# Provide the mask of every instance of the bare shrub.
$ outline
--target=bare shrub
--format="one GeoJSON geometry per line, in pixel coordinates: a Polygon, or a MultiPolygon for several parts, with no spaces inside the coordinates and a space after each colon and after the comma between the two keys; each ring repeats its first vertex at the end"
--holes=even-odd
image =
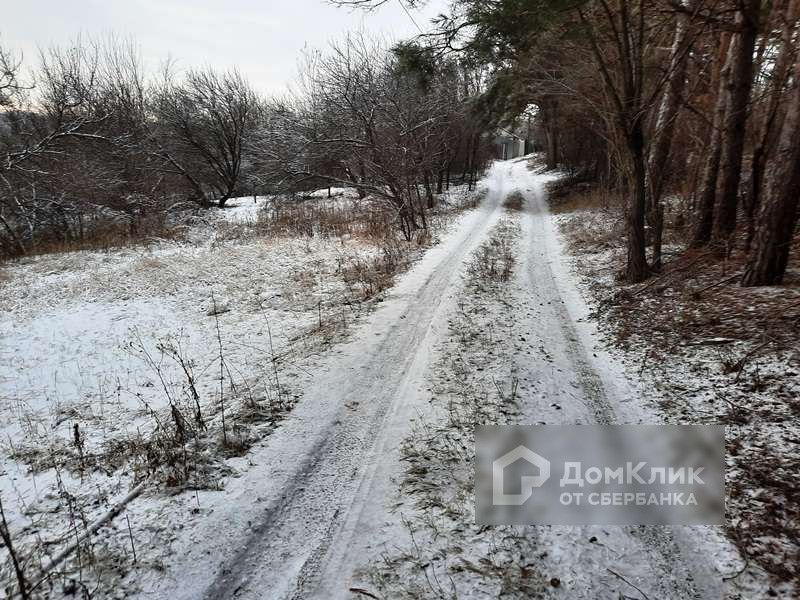
{"type": "Polygon", "coordinates": [[[340,274],[355,300],[367,300],[391,287],[398,272],[407,268],[410,260],[407,251],[403,251],[399,246],[384,248],[379,255],[369,259],[357,257],[351,257],[342,264],[340,274]]]}
{"type": "Polygon", "coordinates": [[[394,238],[396,234],[392,223],[393,213],[389,208],[373,202],[339,202],[333,203],[315,200],[300,200],[289,197],[280,199],[271,206],[262,211],[259,217],[258,226],[266,235],[286,237],[350,237],[367,241],[381,241],[394,238]]]}
{"type": "MultiPolygon", "coordinates": [[[[74,225],[65,229],[57,227],[42,227],[33,246],[26,252],[28,256],[89,250],[98,250],[103,251],[132,246],[146,246],[165,240],[179,240],[182,236],[182,230],[169,220],[166,213],[160,212],[149,217],[138,220],[134,223],[123,215],[122,217],[86,214],[75,216],[74,225]]],[[[10,251],[4,253],[0,252],[0,258],[15,258],[20,254],[10,251]]]]}
{"type": "MultiPolygon", "coordinates": [[[[391,287],[397,274],[408,268],[416,250],[431,244],[433,240],[430,229],[418,230],[410,242],[400,239],[397,227],[393,222],[395,210],[381,203],[368,200],[330,203],[325,201],[284,198],[261,212],[257,226],[261,234],[272,237],[315,237],[349,239],[373,246],[378,250],[376,255],[369,257],[344,253],[339,260],[338,272],[348,289],[350,298],[356,302],[366,301],[391,287]]],[[[299,281],[308,278],[309,274],[299,273],[297,277],[299,281]]]]}
{"type": "Polygon", "coordinates": [[[476,208],[481,204],[488,194],[488,188],[478,188],[474,194],[468,194],[465,202],[461,206],[465,209],[472,209],[476,208]]]}

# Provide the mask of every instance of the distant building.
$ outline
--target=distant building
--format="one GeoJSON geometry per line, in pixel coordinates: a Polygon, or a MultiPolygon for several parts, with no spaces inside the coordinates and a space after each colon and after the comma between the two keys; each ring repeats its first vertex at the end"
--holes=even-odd
{"type": "Polygon", "coordinates": [[[501,128],[496,131],[495,137],[496,157],[502,160],[505,160],[517,158],[525,154],[525,140],[507,129],[501,128]]]}

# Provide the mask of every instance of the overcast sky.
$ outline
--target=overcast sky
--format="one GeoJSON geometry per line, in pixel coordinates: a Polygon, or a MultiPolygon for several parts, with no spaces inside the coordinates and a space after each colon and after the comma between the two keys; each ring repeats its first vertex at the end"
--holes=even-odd
{"type": "MultiPolygon", "coordinates": [[[[220,68],[239,66],[256,88],[267,93],[280,93],[295,77],[298,60],[304,47],[322,48],[330,41],[360,28],[394,38],[408,37],[419,31],[397,0],[391,0],[377,11],[367,13],[332,6],[324,0],[11,0],[3,6],[0,24],[0,43],[9,48],[23,51],[28,65],[37,55],[37,47],[66,44],[80,33],[95,36],[112,33],[135,38],[148,65],[154,69],[168,56],[176,58],[180,67],[209,65],[220,68]]],[[[432,0],[422,12],[411,11],[412,18],[423,28],[429,27],[430,18],[443,11],[447,4],[445,0],[432,0]]]]}

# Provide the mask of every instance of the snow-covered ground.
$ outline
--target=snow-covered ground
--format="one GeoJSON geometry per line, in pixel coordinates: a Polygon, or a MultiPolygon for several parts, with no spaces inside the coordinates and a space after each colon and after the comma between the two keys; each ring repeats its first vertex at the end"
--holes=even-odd
{"type": "MultiPolygon", "coordinates": [[[[206,469],[219,485],[193,486],[169,498],[153,490],[127,506],[126,515],[102,530],[106,571],[119,570],[115,592],[121,597],[196,598],[492,597],[550,595],[559,598],[719,598],[734,585],[722,581],[741,567],[737,553],[717,528],[621,528],[622,527],[477,529],[471,522],[471,486],[468,483],[475,415],[507,423],[656,423],[665,420],[645,381],[607,348],[544,199],[544,185],[554,175],[530,171],[527,159],[495,163],[481,184],[487,195],[478,209],[457,217],[439,243],[382,295],[373,310],[355,319],[340,271],[349,259],[373,255],[378,251],[351,239],[332,237],[266,239],[259,236],[231,236],[228,226],[249,226],[269,199],[238,199],[223,214],[227,225],[193,243],[165,243],[150,249],[44,257],[8,268],[1,299],[13,315],[3,317],[3,360],[15,359],[16,376],[1,382],[8,440],[50,438],[50,448],[74,444],[72,427],[78,422],[91,444],[153,423],[149,405],[169,406],[169,397],[186,397],[188,386],[175,361],[141,361],[141,347],[158,353],[158,338],[194,360],[198,389],[212,420],[219,422],[219,341],[232,369],[223,376],[251,392],[260,407],[280,392],[292,395],[292,408],[249,434],[250,443],[222,466],[206,469]],[[512,277],[493,285],[481,270],[481,250],[501,240],[512,277]],[[152,366],[170,365],[164,385],[152,366]]],[[[19,507],[36,506],[37,525],[62,544],[81,519],[48,514],[65,500],[81,499],[95,516],[128,490],[132,473],[51,472],[49,481],[26,476],[19,468],[26,454],[6,463],[3,496],[16,495],[19,507]],[[52,522],[61,523],[62,539],[52,533],[52,522]]],[[[319,202],[356,201],[346,193],[319,202]]]]}
{"type": "Polygon", "coordinates": [[[397,449],[418,410],[423,373],[429,362],[428,351],[445,325],[464,260],[499,215],[500,188],[495,188],[480,208],[456,221],[451,232],[400,280],[377,309],[354,331],[350,340],[320,362],[299,404],[282,426],[249,456],[253,466],[239,479],[229,482],[224,493],[204,499],[207,517],[176,539],[168,577],[152,578],[143,593],[172,598],[227,597],[235,592],[238,597],[330,597],[349,593],[343,585],[370,541],[378,541],[386,515],[385,500],[393,494],[391,477],[399,468],[397,449]]]}
{"type": "MultiPolygon", "coordinates": [[[[415,545],[437,541],[408,537],[408,520],[422,512],[399,486],[406,468],[402,448],[413,440],[414,430],[443,412],[434,407],[435,370],[452,334],[450,326],[459,315],[475,308],[463,287],[476,250],[491,236],[495,225],[509,218],[501,203],[516,190],[525,195],[527,208],[514,218],[520,232],[516,296],[499,300],[484,319],[497,323],[492,335],[510,335],[509,344],[521,351],[512,358],[526,381],[517,401],[523,422],[659,422],[659,417],[641,397],[615,358],[603,350],[542,199],[542,184],[549,176],[533,176],[524,162],[496,163],[484,181],[489,193],[480,210],[464,217],[440,246],[429,252],[401,281],[337,352],[322,359],[299,405],[280,428],[248,457],[254,466],[220,493],[204,496],[202,518],[176,535],[166,576],[149,579],[143,594],[177,598],[336,598],[383,593],[359,574],[372,563],[390,560],[392,551],[413,557],[415,545]]],[[[722,575],[730,557],[724,540],[703,529],[640,532],[630,528],[535,528],[527,538],[542,560],[535,567],[559,576],[551,588],[564,598],[604,598],[635,597],[637,585],[653,597],[710,598],[721,593],[722,575]]],[[[492,596],[503,588],[458,587],[464,562],[458,570],[439,569],[438,588],[423,567],[408,573],[421,579],[408,598],[451,592],[451,582],[461,595],[492,596]]],[[[463,524],[455,539],[465,559],[476,559],[491,539],[463,524]]],[[[466,379],[474,373],[449,372],[441,377],[466,379]]],[[[475,365],[475,373],[494,364],[488,356],[485,365],[475,365]]]]}
{"type": "Polygon", "coordinates": [[[799,356],[793,333],[800,290],[793,286],[742,289],[734,279],[741,266],[734,261],[695,263],[697,256],[683,250],[680,228],[667,228],[666,265],[662,274],[640,285],[625,285],[616,278],[624,261],[624,215],[620,206],[596,206],[589,195],[568,196],[555,219],[568,249],[565,255],[577,285],[592,309],[589,318],[599,330],[597,335],[611,346],[629,380],[638,381],[641,397],[648,399],[650,413],[669,423],[706,423],[727,425],[727,525],[723,528],[689,528],[693,535],[704,534],[714,543],[706,547],[724,576],[725,598],[797,598],[798,523],[791,490],[796,490],[800,432],[796,423],[797,401],[800,397],[799,356]]]}
{"type": "Polygon", "coordinates": [[[405,535],[384,536],[384,546],[356,587],[386,598],[463,597],[650,598],[722,598],[724,579],[741,565],[735,550],[719,531],[713,528],[543,527],[480,528],[472,524],[472,424],[488,422],[550,424],[599,423],[655,423],[663,421],[653,397],[635,374],[627,371],[618,354],[608,351],[578,287],[578,281],[544,201],[543,183],[553,176],[530,174],[524,165],[515,165],[506,173],[503,194],[519,191],[525,199],[520,208],[503,217],[503,228],[489,234],[513,239],[515,262],[512,279],[502,284],[487,282],[480,272],[465,274],[466,287],[457,292],[457,309],[449,321],[449,330],[439,340],[429,375],[429,400],[439,407],[439,415],[418,426],[403,447],[402,496],[395,507],[407,524],[405,535]]]}
{"type": "MultiPolygon", "coordinates": [[[[4,265],[0,290],[0,362],[0,492],[6,517],[23,550],[33,541],[45,555],[60,548],[127,493],[133,481],[149,475],[176,489],[218,488],[250,460],[232,457],[273,430],[314,378],[311,369],[319,354],[343,337],[364,312],[364,296],[348,274],[358,267],[359,273],[384,255],[384,248],[362,237],[266,235],[256,227],[273,198],[231,198],[228,207],[193,225],[179,241],[156,241],[148,246],[39,256],[4,265]],[[203,478],[179,481],[164,473],[152,473],[147,437],[173,427],[174,405],[185,418],[182,427],[194,428],[195,390],[206,430],[214,435],[202,450],[203,478]],[[215,439],[225,429],[226,444],[215,439]]],[[[127,570],[138,536],[164,529],[153,521],[173,507],[154,486],[128,510],[135,542],[125,542],[123,532],[106,531],[106,570],[127,570]]],[[[329,201],[326,189],[307,200],[319,203],[351,202],[357,196],[350,190],[338,190],[329,201]]],[[[457,187],[442,200],[465,201],[467,192],[457,187]]],[[[157,560],[143,539],[138,549],[140,559],[157,560]]],[[[409,244],[405,259],[414,259],[424,248],[409,244]]],[[[443,214],[434,218],[441,230],[453,217],[443,214]]],[[[199,501],[200,492],[182,495],[199,501]]]]}
{"type": "MultiPolygon", "coordinates": [[[[225,208],[220,215],[227,221],[241,224],[254,223],[258,220],[259,212],[275,203],[277,199],[272,196],[247,196],[245,197],[231,198],[226,203],[225,208]]],[[[324,188],[297,195],[294,201],[306,200],[310,199],[334,205],[340,203],[352,203],[358,201],[358,194],[354,188],[324,188]]]]}

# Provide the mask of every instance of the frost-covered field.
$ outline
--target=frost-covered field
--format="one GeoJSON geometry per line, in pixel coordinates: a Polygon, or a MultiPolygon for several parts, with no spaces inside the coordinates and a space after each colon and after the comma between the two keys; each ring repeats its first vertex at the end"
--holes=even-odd
{"type": "MultiPolygon", "coordinates": [[[[38,563],[82,534],[138,481],[155,481],[129,511],[133,537],[126,522],[85,545],[84,552],[95,552],[93,568],[108,574],[125,570],[139,544],[139,560],[158,561],[145,538],[155,534],[166,504],[160,490],[186,491],[218,488],[247,465],[246,449],[269,433],[298,400],[301,388],[311,380],[314,358],[347,333],[368,302],[380,297],[380,288],[365,294],[363,285],[375,269],[383,269],[385,250],[374,240],[353,236],[268,234],[257,226],[271,200],[267,198],[230,200],[228,208],[192,225],[179,241],[156,241],[145,247],[44,255],[2,266],[0,330],[0,491],[7,520],[24,554],[36,545],[27,562],[38,563]],[[165,448],[165,435],[176,448],[165,448]]],[[[350,209],[357,200],[351,190],[321,190],[308,201],[350,209]]],[[[400,243],[396,249],[407,263],[418,256],[423,246],[400,243]]],[[[453,210],[468,194],[457,188],[447,197],[453,210]]],[[[195,510],[201,510],[201,491],[190,496],[195,510]]],[[[443,228],[449,218],[444,210],[435,220],[443,228]]]]}

